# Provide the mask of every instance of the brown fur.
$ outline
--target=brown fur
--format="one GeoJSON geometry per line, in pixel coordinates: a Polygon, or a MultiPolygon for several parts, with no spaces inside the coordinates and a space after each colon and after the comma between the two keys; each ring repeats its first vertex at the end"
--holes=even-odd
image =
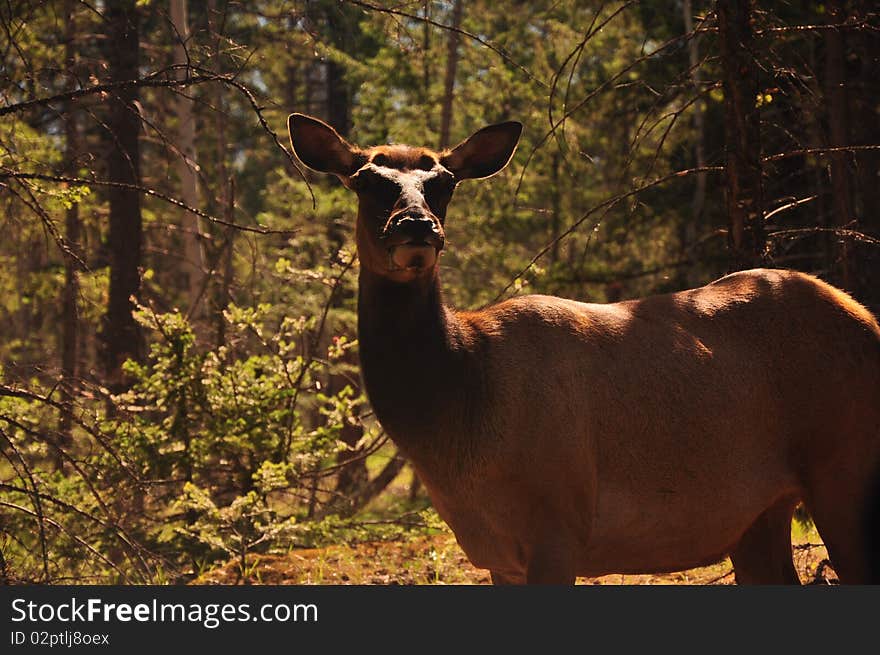
{"type": "Polygon", "coordinates": [[[368,161],[400,170],[430,170],[437,163],[439,158],[437,154],[426,148],[415,147],[394,144],[394,145],[379,146],[369,149],[368,161]]]}
{"type": "MultiPolygon", "coordinates": [[[[792,271],[756,270],[732,274],[699,289],[606,305],[542,296],[519,297],[475,312],[455,312],[442,304],[437,263],[404,278],[390,274],[374,226],[380,209],[367,189],[359,189],[358,245],[360,256],[359,333],[364,384],[380,422],[417,469],[435,505],[474,564],[491,570],[495,583],[572,582],[577,575],[674,571],[709,563],[731,554],[739,583],[798,583],[791,559],[790,528],[792,509],[802,499],[811,512],[842,582],[876,582],[878,555],[868,550],[871,491],[880,462],[880,328],[872,315],[846,294],[813,277],[792,271]]],[[[451,172],[496,170],[506,164],[505,147],[498,147],[497,162],[476,159],[491,146],[434,155],[436,162],[455,162],[451,172]]],[[[380,148],[361,152],[407,153],[389,162],[402,170],[412,164],[415,150],[380,148]]],[[[325,129],[291,119],[294,148],[300,132],[325,129]]],[[[305,154],[320,171],[341,167],[311,152],[305,154]]],[[[486,134],[478,133],[467,144],[485,146],[486,134]]]]}

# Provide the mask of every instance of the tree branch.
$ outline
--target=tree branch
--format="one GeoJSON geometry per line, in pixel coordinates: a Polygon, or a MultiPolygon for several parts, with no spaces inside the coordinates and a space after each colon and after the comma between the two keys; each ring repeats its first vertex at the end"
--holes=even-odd
{"type": "Polygon", "coordinates": [[[413,14],[396,9],[383,7],[359,0],[344,0],[350,4],[372,11],[397,16],[424,23],[445,30],[454,32],[466,37],[488,48],[497,54],[505,61],[524,73],[527,77],[545,89],[549,89],[549,85],[538,78],[522,65],[517,62],[502,49],[479,36],[461,28],[443,24],[426,17],[413,14]]]}
{"type": "Polygon", "coordinates": [[[227,221],[190,206],[170,196],[149,188],[134,184],[119,182],[33,173],[25,173],[6,170],[0,173],[0,179],[37,180],[64,183],[85,186],[93,185],[131,189],[138,191],[146,195],[160,199],[168,203],[193,213],[213,223],[244,231],[265,235],[271,234],[288,235],[296,234],[297,230],[274,230],[263,226],[253,227],[227,221]]]}
{"type": "Polygon", "coordinates": [[[186,64],[175,64],[153,72],[142,78],[99,84],[51,96],[32,99],[0,108],[0,116],[20,112],[61,102],[68,102],[84,96],[111,92],[134,87],[154,87],[177,88],[212,82],[217,82],[233,87],[243,94],[253,109],[263,130],[271,136],[275,144],[285,155],[290,163],[306,183],[315,206],[316,200],[307,179],[292,153],[282,144],[276,132],[270,127],[263,114],[263,108],[257,101],[250,89],[236,79],[237,74],[220,74],[186,64]],[[186,71],[187,75],[181,79],[167,76],[175,74],[182,70],[186,71]]]}

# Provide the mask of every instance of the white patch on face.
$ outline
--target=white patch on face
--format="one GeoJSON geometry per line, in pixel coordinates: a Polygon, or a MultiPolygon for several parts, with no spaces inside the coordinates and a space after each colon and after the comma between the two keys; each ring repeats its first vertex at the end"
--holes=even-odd
{"type": "Polygon", "coordinates": [[[404,171],[394,168],[368,163],[360,170],[369,169],[374,173],[395,183],[401,190],[400,199],[394,204],[401,207],[420,206],[427,203],[424,197],[424,186],[427,181],[448,171],[439,164],[435,164],[434,168],[428,171],[417,169],[404,171]]]}

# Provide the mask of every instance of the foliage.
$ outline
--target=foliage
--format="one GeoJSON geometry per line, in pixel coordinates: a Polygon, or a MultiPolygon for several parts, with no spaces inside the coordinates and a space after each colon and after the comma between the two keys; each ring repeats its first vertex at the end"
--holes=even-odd
{"type": "MultiPolygon", "coordinates": [[[[186,556],[198,569],[216,560],[286,547],[287,540],[297,535],[297,521],[306,517],[310,503],[329,507],[332,496],[319,484],[322,473],[348,446],[337,439],[344,422],[358,422],[363,400],[348,385],[332,395],[315,391],[323,371],[347,349],[344,339],[337,339],[322,362],[304,357],[299,346],[311,321],[286,317],[274,323],[268,306],[246,309],[232,305],[225,314],[232,337],[227,345],[199,350],[191,324],[178,312],[160,313],[141,307],[138,320],[155,335],[148,362],[125,365],[134,384],[124,393],[79,404],[76,447],[66,451],[64,467],[53,473],[43,466],[59,448],[57,435],[43,432],[58,407],[45,394],[28,392],[28,398],[13,397],[14,387],[3,386],[7,395],[0,398],[0,418],[6,458],[0,498],[11,511],[4,551],[5,565],[23,579],[40,578],[43,532],[57,530],[63,535],[51,535],[51,561],[44,575],[53,580],[99,576],[115,569],[123,579],[154,579],[161,570],[183,570],[186,556]],[[133,558],[142,552],[113,553],[116,549],[131,550],[135,542],[152,555],[131,572],[113,557],[133,558]],[[83,557],[79,547],[109,554],[94,561],[83,557]],[[255,342],[262,353],[252,354],[255,342]]],[[[310,530],[327,535],[347,528],[347,522],[329,516],[310,530]]]]}

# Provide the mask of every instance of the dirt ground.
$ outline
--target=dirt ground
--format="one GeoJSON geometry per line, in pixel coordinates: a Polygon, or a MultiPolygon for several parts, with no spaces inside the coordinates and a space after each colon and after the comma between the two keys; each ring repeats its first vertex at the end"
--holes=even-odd
{"type": "MultiPolygon", "coordinates": [[[[192,584],[341,584],[370,585],[463,584],[490,584],[489,573],[470,564],[450,533],[430,536],[422,536],[403,541],[371,542],[354,545],[335,545],[318,549],[295,549],[284,555],[255,555],[244,565],[229,563],[199,576],[192,584]]],[[[578,584],[646,585],[727,585],[734,584],[733,571],[729,559],[714,565],[676,573],[657,575],[608,575],[596,578],[578,578],[578,584]]],[[[794,538],[794,560],[803,584],[834,584],[838,580],[826,560],[828,554],[814,530],[794,538]]]]}

